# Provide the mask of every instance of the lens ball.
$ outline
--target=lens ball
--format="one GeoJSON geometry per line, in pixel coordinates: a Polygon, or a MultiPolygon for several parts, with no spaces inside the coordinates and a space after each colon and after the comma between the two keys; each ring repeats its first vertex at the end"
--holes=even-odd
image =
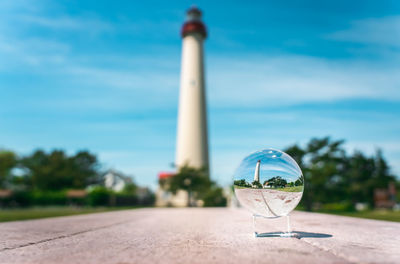
{"type": "Polygon", "coordinates": [[[278,217],[288,215],[299,203],[303,194],[304,188],[304,178],[300,168],[294,159],[287,154],[279,150],[271,149],[265,149],[251,154],[245,158],[235,172],[234,177],[234,190],[237,198],[241,205],[251,211],[254,215],[266,217],[278,217]]]}

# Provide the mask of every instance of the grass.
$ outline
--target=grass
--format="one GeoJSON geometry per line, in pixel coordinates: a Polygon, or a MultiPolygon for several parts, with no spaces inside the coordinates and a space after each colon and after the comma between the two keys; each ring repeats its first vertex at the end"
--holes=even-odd
{"type": "MultiPolygon", "coordinates": [[[[387,209],[370,209],[363,211],[354,211],[351,204],[335,203],[326,203],[328,204],[323,204],[321,209],[314,210],[311,212],[339,215],[353,217],[370,219],[379,220],[383,220],[396,222],[400,222],[400,211],[396,211],[387,209]]],[[[302,211],[306,211],[305,207],[301,204],[296,207],[296,210],[302,211]]]]}
{"type": "Polygon", "coordinates": [[[400,211],[382,210],[369,210],[365,211],[349,212],[344,212],[336,211],[338,212],[332,211],[319,211],[317,212],[332,214],[347,216],[354,217],[371,219],[380,220],[392,221],[396,222],[400,222],[400,211]]]}
{"type": "Polygon", "coordinates": [[[303,187],[301,186],[295,186],[291,187],[287,187],[274,189],[277,190],[287,192],[301,192],[303,191],[303,187]]]}
{"type": "Polygon", "coordinates": [[[136,207],[96,207],[92,208],[88,207],[66,207],[38,207],[18,209],[0,209],[0,222],[4,222],[22,220],[38,219],[43,218],[53,217],[74,215],[95,213],[102,212],[122,210],[127,209],[132,209],[136,207]]]}
{"type": "Polygon", "coordinates": [[[253,187],[247,187],[236,185],[234,185],[234,188],[241,189],[248,189],[253,187]]]}
{"type": "MultiPolygon", "coordinates": [[[[267,188],[263,190],[265,190],[275,190],[287,192],[300,192],[304,189],[303,188],[302,186],[293,186],[293,187],[275,188],[267,188]]],[[[262,188],[258,188],[246,187],[235,185],[234,184],[234,188],[239,189],[255,189],[262,190],[264,189],[262,188]]]]}

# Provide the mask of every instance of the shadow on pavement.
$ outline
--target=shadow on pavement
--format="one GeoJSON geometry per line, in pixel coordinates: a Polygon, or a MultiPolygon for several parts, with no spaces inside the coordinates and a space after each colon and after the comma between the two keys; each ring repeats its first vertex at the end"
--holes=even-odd
{"type": "Polygon", "coordinates": [[[276,232],[260,233],[255,236],[258,237],[292,237],[300,239],[303,238],[328,238],[333,236],[330,234],[318,233],[314,233],[298,231],[292,231],[292,235],[291,236],[283,235],[285,233],[280,232],[276,232]]]}

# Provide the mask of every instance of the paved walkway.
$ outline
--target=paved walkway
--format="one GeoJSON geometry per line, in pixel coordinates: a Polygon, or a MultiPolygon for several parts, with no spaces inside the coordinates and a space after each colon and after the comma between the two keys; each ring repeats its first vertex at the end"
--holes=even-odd
{"type": "MultiPolygon", "coordinates": [[[[293,230],[297,231],[301,238],[289,238],[267,237],[256,238],[252,235],[253,229],[250,215],[247,211],[236,209],[169,209],[142,209],[25,221],[4,223],[0,224],[0,263],[122,263],[286,263],[400,263],[400,223],[360,219],[354,218],[302,212],[294,212],[291,219],[293,230]]],[[[286,224],[279,220],[260,220],[260,227],[267,232],[277,231],[277,227],[286,224]]]]}

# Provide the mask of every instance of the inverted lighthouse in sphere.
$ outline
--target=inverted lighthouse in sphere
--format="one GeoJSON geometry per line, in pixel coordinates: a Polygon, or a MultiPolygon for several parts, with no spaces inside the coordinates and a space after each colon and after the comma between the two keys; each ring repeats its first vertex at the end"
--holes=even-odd
{"type": "Polygon", "coordinates": [[[200,168],[204,167],[208,168],[209,162],[208,151],[207,118],[204,71],[203,50],[203,43],[207,35],[206,28],[201,19],[202,12],[194,6],[187,11],[187,19],[182,28],[181,35],[183,39],[181,70],[180,91],[178,121],[177,134],[176,159],[175,162],[177,168],[187,165],[191,167],[200,168]]]}

